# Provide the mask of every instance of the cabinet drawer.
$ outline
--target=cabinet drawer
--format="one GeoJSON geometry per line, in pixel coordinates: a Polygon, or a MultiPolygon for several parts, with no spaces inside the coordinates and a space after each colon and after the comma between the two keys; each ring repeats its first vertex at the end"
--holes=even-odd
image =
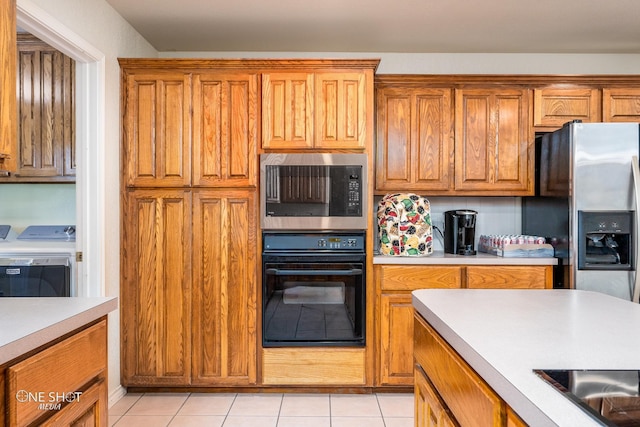
{"type": "Polygon", "coordinates": [[[506,413],[505,404],[499,397],[427,323],[417,314],[414,321],[414,332],[415,346],[414,353],[416,361],[423,369],[446,405],[461,425],[482,427],[502,425],[506,413]]]}
{"type": "Polygon", "coordinates": [[[405,265],[398,265],[396,266],[383,266],[378,270],[380,287],[383,290],[406,290],[410,291],[427,288],[461,288],[462,267],[456,266],[443,266],[413,267],[405,265]]]}
{"type": "Polygon", "coordinates": [[[467,266],[467,288],[492,289],[530,289],[537,288],[542,289],[552,287],[552,276],[553,274],[551,266],[467,266]]]}
{"type": "Polygon", "coordinates": [[[24,398],[12,398],[8,399],[10,426],[26,426],[47,412],[38,407],[43,403],[60,404],[65,405],[65,399],[61,396],[81,390],[94,378],[98,377],[107,367],[107,354],[106,319],[12,366],[7,369],[8,396],[18,396],[18,391],[24,398]]]}

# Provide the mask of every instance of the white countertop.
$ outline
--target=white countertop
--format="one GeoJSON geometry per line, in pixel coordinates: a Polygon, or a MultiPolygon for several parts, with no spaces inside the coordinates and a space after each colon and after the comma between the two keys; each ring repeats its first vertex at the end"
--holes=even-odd
{"type": "Polygon", "coordinates": [[[640,369],[640,305],[603,294],[588,291],[568,290],[521,290],[430,289],[413,291],[413,306],[520,416],[531,426],[591,426],[602,425],[533,373],[533,369],[640,369]]]}
{"type": "Polygon", "coordinates": [[[82,297],[60,298],[51,297],[35,298],[12,298],[0,298],[0,361],[1,365],[76,329],[81,327],[103,316],[117,308],[117,297],[94,297],[86,298],[82,297]]]}
{"type": "Polygon", "coordinates": [[[373,260],[373,264],[421,265],[557,265],[557,259],[552,257],[539,258],[533,257],[514,258],[504,257],[479,252],[475,255],[467,256],[461,255],[447,254],[442,251],[435,251],[431,255],[421,256],[402,256],[374,255],[373,260]]]}

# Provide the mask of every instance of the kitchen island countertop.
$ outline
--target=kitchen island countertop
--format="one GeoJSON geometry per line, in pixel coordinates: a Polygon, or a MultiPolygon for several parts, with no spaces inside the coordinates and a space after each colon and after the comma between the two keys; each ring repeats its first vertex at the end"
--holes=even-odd
{"type": "Polygon", "coordinates": [[[640,370],[640,340],[638,332],[640,325],[640,305],[600,293],[575,290],[524,290],[426,289],[413,292],[413,304],[416,310],[466,361],[527,424],[534,426],[591,426],[602,425],[535,374],[534,369],[621,369],[640,370]]]}
{"type": "Polygon", "coordinates": [[[74,297],[58,298],[54,297],[32,298],[0,298],[0,323],[2,327],[0,331],[0,366],[16,358],[96,320],[117,308],[117,297],[74,297]]]}
{"type": "Polygon", "coordinates": [[[373,258],[373,264],[417,265],[518,265],[557,265],[557,259],[552,257],[503,257],[479,252],[475,255],[467,256],[443,253],[443,251],[436,251],[430,255],[422,256],[393,256],[376,254],[373,258]]]}

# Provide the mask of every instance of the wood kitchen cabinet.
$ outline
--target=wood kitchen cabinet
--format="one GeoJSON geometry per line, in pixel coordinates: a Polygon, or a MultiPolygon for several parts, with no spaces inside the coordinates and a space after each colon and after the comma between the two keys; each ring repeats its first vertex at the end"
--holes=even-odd
{"type": "MultiPolygon", "coordinates": [[[[262,149],[286,149],[290,150],[305,149],[327,150],[332,149],[364,150],[367,145],[367,141],[373,137],[373,72],[379,61],[364,60],[347,62],[331,61],[309,62],[304,70],[295,70],[301,64],[290,65],[294,70],[264,70],[262,74],[262,149]]],[[[286,69],[286,63],[281,66],[286,69]]]]}
{"type": "Polygon", "coordinates": [[[192,79],[190,74],[181,71],[161,70],[148,70],[140,71],[123,68],[123,77],[122,86],[124,90],[122,98],[123,130],[122,158],[125,185],[143,187],[177,187],[191,185],[191,129],[192,125],[191,110],[191,91],[192,79]]]}
{"type": "Polygon", "coordinates": [[[376,189],[381,191],[408,190],[419,192],[446,192],[452,189],[454,171],[452,167],[454,160],[453,130],[453,90],[449,88],[415,88],[381,87],[376,92],[377,120],[376,189]]]}
{"type": "Polygon", "coordinates": [[[599,122],[601,119],[601,100],[600,91],[595,88],[564,88],[547,87],[533,89],[533,102],[534,110],[533,125],[536,127],[544,127],[559,128],[565,123],[574,120],[581,120],[584,122],[599,122]]]}
{"type": "Polygon", "coordinates": [[[417,365],[415,371],[414,397],[415,403],[414,417],[416,426],[435,427],[454,427],[458,425],[433,386],[429,381],[423,370],[417,365]]]}
{"type": "Polygon", "coordinates": [[[516,84],[491,85],[477,77],[451,76],[376,76],[377,132],[376,193],[383,194],[395,191],[410,191],[435,195],[523,196],[533,194],[534,152],[534,139],[529,120],[529,108],[530,90],[524,85],[516,84]]]}
{"type": "Polygon", "coordinates": [[[455,89],[455,193],[467,193],[502,195],[533,195],[534,150],[533,137],[529,125],[529,89],[502,87],[498,89],[490,88],[475,88],[455,89]]]}
{"type": "Polygon", "coordinates": [[[413,312],[411,291],[419,289],[428,288],[461,288],[464,270],[462,266],[437,266],[375,265],[374,270],[378,307],[376,311],[378,315],[378,338],[377,342],[378,350],[378,385],[413,385],[413,349],[411,344],[413,335],[413,312]]]}
{"type": "Polygon", "coordinates": [[[58,342],[50,345],[34,354],[11,363],[7,367],[0,370],[5,375],[0,380],[0,384],[6,381],[5,385],[8,397],[6,412],[6,425],[18,427],[33,425],[46,426],[106,426],[108,422],[107,411],[108,403],[106,379],[107,369],[107,319],[103,318],[94,324],[84,327],[58,342]],[[21,400],[17,397],[25,390],[38,397],[21,400]],[[46,409],[42,405],[48,404],[50,409],[46,409]]]}
{"type": "Polygon", "coordinates": [[[20,33],[17,37],[18,42],[17,79],[18,150],[16,171],[8,182],[75,182],[76,167],[75,114],[75,61],[30,34],[20,33]]]}
{"type": "Polygon", "coordinates": [[[257,183],[257,155],[259,116],[258,75],[254,73],[207,72],[194,74],[193,79],[193,134],[192,163],[194,186],[223,187],[233,186],[242,187],[255,187],[257,183]]]}
{"type": "Polygon", "coordinates": [[[605,122],[640,122],[640,87],[625,87],[623,88],[603,88],[602,93],[602,120],[605,122]]]}
{"type": "Polygon", "coordinates": [[[377,383],[382,386],[406,386],[414,384],[413,350],[412,345],[414,313],[411,292],[418,289],[433,288],[453,289],[457,288],[534,289],[553,288],[553,271],[551,265],[533,265],[391,265],[379,264],[374,266],[378,317],[376,322],[377,328],[377,383]]]}
{"type": "MultiPolygon", "coordinates": [[[[418,384],[431,383],[431,390],[443,407],[442,412],[446,411],[452,415],[448,418],[456,421],[455,425],[484,427],[489,426],[499,427],[506,426],[507,405],[486,383],[449,345],[417,312],[414,319],[414,351],[416,370],[424,371],[425,377],[418,384]]],[[[417,419],[416,427],[430,426],[429,420],[417,419]]],[[[423,393],[416,387],[416,403],[423,393]]]]}
{"type": "Polygon", "coordinates": [[[121,327],[122,381],[125,386],[146,385],[186,385],[190,383],[192,321],[191,317],[192,285],[191,233],[192,227],[192,191],[180,189],[142,189],[126,191],[123,209],[121,289],[121,327]]]}
{"type": "Polygon", "coordinates": [[[124,221],[128,224],[123,235],[122,326],[122,344],[123,384],[128,386],[213,385],[231,385],[254,384],[256,380],[256,331],[257,223],[255,190],[218,190],[143,189],[129,191],[124,221]]]}
{"type": "Polygon", "coordinates": [[[192,342],[192,385],[229,385],[256,384],[256,336],[257,294],[259,270],[256,249],[258,244],[257,203],[257,190],[241,190],[203,190],[195,192],[193,198],[193,287],[192,310],[193,315],[192,342]]]}
{"type": "Polygon", "coordinates": [[[17,71],[16,66],[16,0],[0,0],[0,127],[0,175],[16,171],[18,150],[17,145],[17,130],[16,125],[17,119],[16,78],[17,71]]]}

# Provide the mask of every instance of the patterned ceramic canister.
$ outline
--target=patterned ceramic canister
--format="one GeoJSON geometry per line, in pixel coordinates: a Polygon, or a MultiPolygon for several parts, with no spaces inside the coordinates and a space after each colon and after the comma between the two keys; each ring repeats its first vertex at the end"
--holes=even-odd
{"type": "Polygon", "coordinates": [[[417,256],[430,255],[433,251],[432,227],[429,202],[426,198],[410,193],[402,193],[398,194],[390,194],[383,197],[379,203],[377,215],[378,221],[378,231],[380,242],[380,253],[384,255],[399,256],[417,256]]]}

